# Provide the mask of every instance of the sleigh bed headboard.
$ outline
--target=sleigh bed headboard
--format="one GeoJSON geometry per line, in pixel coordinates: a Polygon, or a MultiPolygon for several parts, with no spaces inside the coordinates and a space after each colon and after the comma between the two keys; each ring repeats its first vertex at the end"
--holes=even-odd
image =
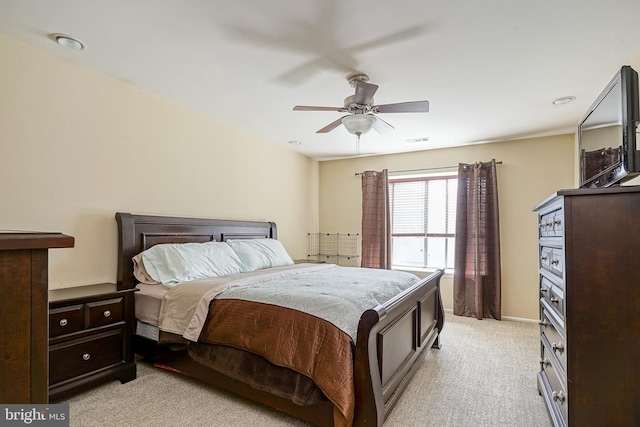
{"type": "Polygon", "coordinates": [[[118,290],[134,288],[137,282],[133,274],[133,257],[144,250],[161,243],[180,243],[218,241],[224,241],[228,239],[277,238],[277,228],[275,223],[264,221],[223,220],[211,219],[142,215],[118,212],[115,216],[118,226],[118,263],[117,284],[118,290]]]}

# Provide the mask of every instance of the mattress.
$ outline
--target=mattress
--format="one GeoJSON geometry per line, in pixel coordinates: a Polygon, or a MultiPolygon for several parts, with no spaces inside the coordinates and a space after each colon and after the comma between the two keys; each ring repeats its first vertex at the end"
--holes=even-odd
{"type": "Polygon", "coordinates": [[[139,291],[134,294],[135,301],[136,335],[144,337],[158,342],[160,332],[158,327],[160,311],[162,299],[168,290],[164,287],[160,285],[148,285],[140,283],[136,286],[139,291]]]}
{"type": "Polygon", "coordinates": [[[134,294],[135,300],[135,316],[137,320],[152,325],[158,326],[162,300],[168,289],[160,285],[148,285],[140,283],[135,287],[140,290],[134,294]]]}

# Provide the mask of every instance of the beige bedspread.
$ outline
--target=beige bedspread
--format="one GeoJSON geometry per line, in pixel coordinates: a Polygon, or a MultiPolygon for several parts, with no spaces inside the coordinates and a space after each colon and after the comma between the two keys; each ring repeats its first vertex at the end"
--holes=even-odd
{"type": "Polygon", "coordinates": [[[209,312],[210,303],[216,296],[229,287],[249,285],[272,280],[282,277],[325,269],[334,267],[330,264],[313,265],[306,264],[273,268],[246,273],[203,279],[187,282],[171,287],[162,300],[159,322],[159,330],[180,335],[189,340],[196,342],[209,312]]]}

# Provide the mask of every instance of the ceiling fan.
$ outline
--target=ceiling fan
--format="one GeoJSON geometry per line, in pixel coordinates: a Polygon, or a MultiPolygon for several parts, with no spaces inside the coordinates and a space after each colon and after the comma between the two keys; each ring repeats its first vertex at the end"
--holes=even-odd
{"type": "Polygon", "coordinates": [[[365,134],[373,128],[381,135],[395,129],[394,127],[375,114],[382,113],[402,113],[429,112],[429,101],[417,101],[378,105],[373,105],[373,97],[379,86],[368,83],[369,77],[361,73],[352,73],[346,77],[350,85],[355,88],[355,94],[345,98],[343,107],[294,106],[293,111],[329,111],[348,112],[349,114],[338,119],[317,131],[316,133],[328,133],[342,124],[351,133],[357,136],[359,141],[361,135],[365,134]]]}

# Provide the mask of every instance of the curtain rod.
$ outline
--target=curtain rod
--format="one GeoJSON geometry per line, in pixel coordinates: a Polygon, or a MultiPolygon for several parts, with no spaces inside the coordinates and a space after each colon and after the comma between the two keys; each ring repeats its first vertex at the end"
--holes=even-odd
{"type": "MultiPolygon", "coordinates": [[[[401,170],[391,171],[387,172],[390,174],[395,173],[418,172],[436,170],[447,169],[458,168],[459,165],[454,165],[452,166],[435,167],[429,168],[414,169],[406,170],[401,170]]],[[[359,173],[355,173],[355,176],[363,175],[364,171],[359,173]]],[[[497,161],[494,163],[498,164],[502,164],[502,161],[497,161]]]]}

